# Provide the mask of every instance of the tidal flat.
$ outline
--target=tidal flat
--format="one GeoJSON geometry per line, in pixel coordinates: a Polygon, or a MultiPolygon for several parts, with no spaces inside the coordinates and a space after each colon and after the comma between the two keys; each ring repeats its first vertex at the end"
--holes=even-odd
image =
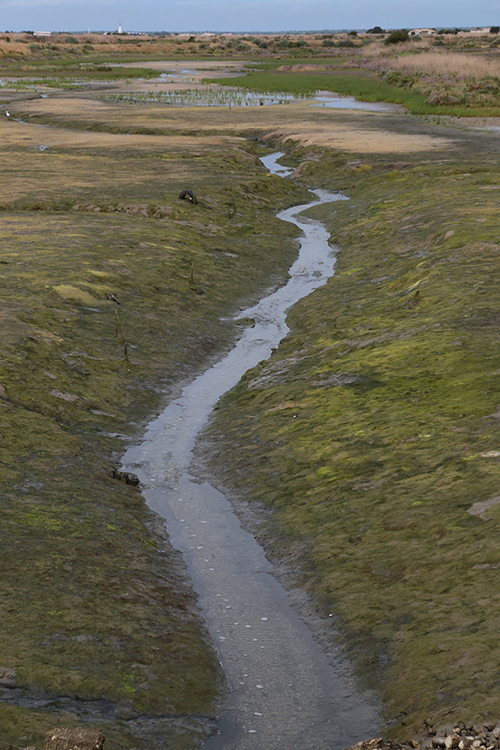
{"type": "Polygon", "coordinates": [[[308,200],[310,186],[343,191],[351,200],[310,211],[326,224],[339,251],[334,279],[294,308],[287,319],[291,332],[275,353],[222,400],[197,449],[205,473],[264,519],[256,532],[273,562],[286,565],[322,615],[334,614],[338,634],[362,681],[383,696],[389,735],[401,740],[418,735],[425,720],[481,722],[498,718],[498,512],[494,503],[479,516],[466,511],[496,497],[499,466],[497,321],[500,228],[498,224],[498,139],[496,134],[434,125],[404,114],[358,113],[311,108],[307,102],[250,109],[211,110],[103,101],[96,92],[62,92],[48,98],[20,97],[8,104],[10,118],[1,118],[0,247],[0,459],[2,467],[2,666],[16,671],[16,685],[0,695],[0,744],[42,744],[45,732],[57,723],[79,724],[96,709],[110,748],[198,748],[214,727],[225,681],[180,559],[136,488],[114,472],[124,451],[188,379],[222,355],[240,334],[230,316],[285,280],[296,253],[296,230],[275,218],[276,211],[308,200]],[[268,175],[258,159],[264,144],[281,147],[295,171],[288,180],[268,175]],[[183,188],[196,192],[197,206],[177,199],[183,188]]]}

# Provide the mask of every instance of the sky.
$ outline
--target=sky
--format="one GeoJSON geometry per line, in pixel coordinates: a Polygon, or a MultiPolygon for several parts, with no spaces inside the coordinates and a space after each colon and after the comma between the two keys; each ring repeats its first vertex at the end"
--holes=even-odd
{"type": "Polygon", "coordinates": [[[500,25],[500,0],[479,0],[473,3],[468,0],[389,0],[252,0],[246,2],[232,0],[128,0],[0,0],[0,31],[58,31],[117,30],[120,23],[123,31],[168,31],[172,32],[195,31],[263,32],[332,30],[339,29],[365,29],[378,25],[385,29],[425,27],[467,27],[500,25]]]}

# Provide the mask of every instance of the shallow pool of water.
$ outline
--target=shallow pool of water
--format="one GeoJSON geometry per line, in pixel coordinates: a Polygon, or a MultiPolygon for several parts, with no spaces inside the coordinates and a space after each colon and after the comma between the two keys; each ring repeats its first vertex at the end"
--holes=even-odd
{"type": "MultiPolygon", "coordinates": [[[[230,689],[219,720],[220,733],[207,741],[206,750],[283,750],[291,747],[303,750],[337,750],[374,735],[378,721],[376,709],[357,690],[348,665],[338,653],[330,660],[314,640],[310,631],[289,604],[288,595],[272,575],[272,567],[252,535],[243,529],[227,499],[207,482],[200,483],[189,472],[195,438],[221,395],[234,386],[249,368],[268,358],[287,332],[286,313],[294,303],[327,282],[334,271],[335,255],[328,243],[329,234],[320,223],[299,215],[307,207],[345,199],[342,195],[318,190],[316,199],[306,206],[289,208],[278,215],[303,230],[299,257],[290,269],[290,281],[236,317],[255,319],[255,325],[247,329],[235,348],[219,362],[198,377],[149,426],[140,444],[129,449],[123,459],[123,469],[138,473],[148,505],[166,519],[168,532],[173,545],[182,551],[208,627],[215,642],[230,689]]],[[[276,164],[279,154],[262,159],[266,166],[283,177],[290,171],[276,164]]]]}
{"type": "Polygon", "coordinates": [[[316,104],[312,106],[320,106],[338,109],[353,109],[365,111],[382,112],[395,112],[403,109],[399,105],[383,102],[366,102],[357,100],[351,96],[344,96],[328,91],[317,91],[314,97],[316,104]]]}

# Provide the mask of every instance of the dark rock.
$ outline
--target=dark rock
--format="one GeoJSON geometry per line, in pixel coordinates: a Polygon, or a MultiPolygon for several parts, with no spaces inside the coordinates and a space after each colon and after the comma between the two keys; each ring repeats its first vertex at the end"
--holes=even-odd
{"type": "Polygon", "coordinates": [[[193,192],[190,190],[183,190],[179,195],[179,199],[183,200],[187,200],[193,204],[197,204],[197,199],[193,192]]]}
{"type": "Polygon", "coordinates": [[[140,482],[139,478],[134,474],[126,472],[121,472],[113,468],[112,477],[117,480],[122,481],[129,485],[138,486],[140,482]]]}

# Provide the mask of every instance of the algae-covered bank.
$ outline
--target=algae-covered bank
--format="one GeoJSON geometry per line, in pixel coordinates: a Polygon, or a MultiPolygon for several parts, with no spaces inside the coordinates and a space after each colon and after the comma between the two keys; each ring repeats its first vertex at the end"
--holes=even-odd
{"type": "MultiPolygon", "coordinates": [[[[311,186],[342,190],[351,200],[310,210],[310,215],[326,223],[339,250],[335,275],[327,285],[296,305],[287,319],[291,332],[270,359],[251,371],[222,401],[198,449],[199,462],[230,491],[244,518],[254,518],[254,530],[290,587],[304,586],[325,626],[333,620],[362,680],[381,692],[390,737],[413,739],[427,724],[494,721],[500,713],[498,622],[500,611],[499,483],[500,475],[498,311],[500,306],[499,143],[497,133],[435,127],[401,116],[351,117],[352,143],[347,136],[341,149],[313,146],[304,136],[289,140],[288,165],[298,167],[292,177],[311,186]],[[421,145],[405,149],[413,134],[421,145]],[[375,129],[394,141],[372,137],[375,129]],[[365,150],[359,128],[366,131],[365,150]]],[[[340,136],[333,126],[327,137],[340,136]]]]}
{"type": "MultiPolygon", "coordinates": [[[[264,291],[283,282],[296,253],[295,228],[275,219],[276,210],[304,200],[306,190],[267,174],[252,143],[229,132],[219,135],[128,135],[127,112],[123,113],[123,134],[95,133],[74,122],[68,127],[29,124],[21,110],[30,102],[10,103],[10,118],[0,118],[0,374],[1,550],[0,747],[42,745],[46,732],[56,725],[98,725],[106,736],[106,748],[198,748],[213,728],[223,677],[179,555],[171,548],[162,526],[148,509],[134,481],[115,470],[129,441],[139,437],[146,421],[176,393],[181,382],[226,350],[241,330],[227,320],[239,304],[255,302],[264,291]],[[195,205],[177,198],[183,189],[191,189],[198,199],[195,205]]],[[[67,106],[90,118],[93,101],[69,99],[67,106]]],[[[64,98],[43,99],[50,118],[50,104],[60,113],[64,108],[64,98]]],[[[147,108],[141,108],[141,119],[147,123],[147,108]]]]}

